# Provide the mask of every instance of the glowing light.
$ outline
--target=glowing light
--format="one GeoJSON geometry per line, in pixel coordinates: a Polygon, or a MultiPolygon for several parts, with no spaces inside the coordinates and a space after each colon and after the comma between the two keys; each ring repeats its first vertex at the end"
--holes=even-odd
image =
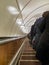
{"type": "Polygon", "coordinates": [[[8,6],[7,8],[10,13],[14,15],[18,14],[19,13],[16,8],[12,6],[8,6]]]}
{"type": "Polygon", "coordinates": [[[28,33],[28,28],[27,30],[25,26],[22,26],[20,27],[21,29],[24,33],[28,33]]]}
{"type": "Polygon", "coordinates": [[[17,19],[16,22],[17,24],[21,25],[22,23],[22,19],[17,19]]]}

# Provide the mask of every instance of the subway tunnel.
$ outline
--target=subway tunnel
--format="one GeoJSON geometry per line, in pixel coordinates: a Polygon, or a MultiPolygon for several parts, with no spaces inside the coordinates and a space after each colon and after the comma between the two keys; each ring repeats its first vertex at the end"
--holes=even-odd
{"type": "Polygon", "coordinates": [[[36,53],[36,52],[32,47],[29,42],[29,40],[27,36],[29,33],[31,29],[31,26],[34,25],[35,22],[37,18],[42,17],[43,12],[45,11],[49,11],[49,0],[0,0],[0,65],[42,65],[40,61],[35,57],[36,53]]]}

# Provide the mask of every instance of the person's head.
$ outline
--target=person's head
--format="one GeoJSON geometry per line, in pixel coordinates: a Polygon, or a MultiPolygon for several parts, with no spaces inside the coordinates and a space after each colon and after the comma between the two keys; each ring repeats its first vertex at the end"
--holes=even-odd
{"type": "Polygon", "coordinates": [[[28,33],[27,37],[29,38],[27,39],[31,39],[31,33],[28,33]]]}
{"type": "Polygon", "coordinates": [[[49,14],[49,11],[45,11],[42,16],[45,17],[49,14]]]}

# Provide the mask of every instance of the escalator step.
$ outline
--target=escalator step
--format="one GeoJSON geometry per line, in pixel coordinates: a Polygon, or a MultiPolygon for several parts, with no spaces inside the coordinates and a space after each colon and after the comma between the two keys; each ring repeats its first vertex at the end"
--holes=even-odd
{"type": "Polygon", "coordinates": [[[33,48],[32,50],[25,49],[27,50],[24,50],[24,52],[34,52],[33,48]]]}
{"type": "Polygon", "coordinates": [[[37,53],[33,52],[29,53],[31,52],[27,53],[23,53],[23,55],[35,55],[37,53]]]}
{"type": "Polygon", "coordinates": [[[35,55],[21,55],[21,60],[37,60],[37,57],[36,59],[35,55]]]}
{"type": "Polygon", "coordinates": [[[42,64],[38,61],[40,60],[20,60],[19,63],[19,65],[40,65],[42,64]]]}

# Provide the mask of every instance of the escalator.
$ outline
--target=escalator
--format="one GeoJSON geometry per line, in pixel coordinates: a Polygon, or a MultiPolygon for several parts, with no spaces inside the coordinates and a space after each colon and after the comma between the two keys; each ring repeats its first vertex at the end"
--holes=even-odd
{"type": "Polygon", "coordinates": [[[36,55],[36,52],[29,43],[28,40],[26,40],[24,49],[21,55],[19,60],[18,65],[41,65],[41,62],[37,59],[35,55],[36,55]]]}

